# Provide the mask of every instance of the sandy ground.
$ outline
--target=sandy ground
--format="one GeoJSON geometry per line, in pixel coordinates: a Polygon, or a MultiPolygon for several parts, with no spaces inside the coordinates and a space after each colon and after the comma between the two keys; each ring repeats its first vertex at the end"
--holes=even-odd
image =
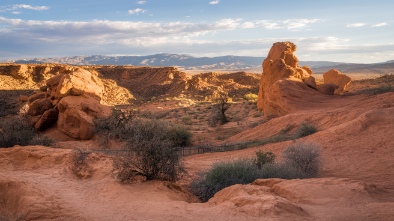
{"type": "MultiPolygon", "coordinates": [[[[72,150],[34,146],[0,149],[0,220],[242,220],[394,220],[394,132],[394,92],[376,95],[335,96],[329,99],[321,101],[318,107],[305,110],[274,119],[229,138],[225,142],[261,139],[270,137],[289,125],[297,125],[306,121],[316,125],[319,131],[314,134],[297,140],[296,142],[313,143],[321,146],[323,165],[320,177],[312,179],[298,180],[286,180],[274,179],[258,180],[248,185],[234,185],[219,192],[208,203],[199,203],[195,197],[188,192],[185,186],[199,171],[209,169],[214,162],[254,156],[258,149],[269,150],[280,156],[281,152],[295,141],[288,141],[237,151],[203,154],[186,157],[184,161],[188,174],[182,180],[175,184],[159,181],[137,182],[130,184],[122,184],[113,177],[111,157],[98,154],[91,154],[88,163],[92,168],[91,177],[83,179],[76,176],[72,171],[72,150]]],[[[70,142],[71,147],[77,147],[79,142],[70,142]]]]}

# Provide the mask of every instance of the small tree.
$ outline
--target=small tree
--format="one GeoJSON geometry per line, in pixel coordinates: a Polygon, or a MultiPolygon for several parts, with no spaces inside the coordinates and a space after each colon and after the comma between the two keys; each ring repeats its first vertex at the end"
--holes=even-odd
{"type": "Polygon", "coordinates": [[[209,124],[212,126],[216,126],[218,123],[222,125],[228,122],[230,122],[229,121],[225,113],[229,108],[230,107],[229,100],[230,99],[227,92],[221,91],[216,94],[213,99],[215,103],[213,110],[212,108],[213,114],[211,118],[211,122],[209,124]]]}

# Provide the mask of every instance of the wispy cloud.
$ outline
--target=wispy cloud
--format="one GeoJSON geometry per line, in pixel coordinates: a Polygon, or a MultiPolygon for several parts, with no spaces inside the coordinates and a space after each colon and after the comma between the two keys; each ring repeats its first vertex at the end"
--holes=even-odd
{"type": "Polygon", "coordinates": [[[319,19],[287,19],[289,20],[284,20],[282,23],[289,29],[297,29],[305,27],[306,25],[316,23],[322,21],[319,19]]]}
{"type": "Polygon", "coordinates": [[[383,23],[378,23],[371,26],[372,27],[381,27],[390,25],[386,22],[381,22],[383,23]]]}
{"type": "Polygon", "coordinates": [[[212,5],[216,5],[220,3],[220,1],[218,0],[213,0],[215,1],[210,1],[209,4],[212,5]]]}
{"type": "Polygon", "coordinates": [[[146,3],[148,1],[139,1],[136,3],[142,5],[146,3]]]}
{"type": "Polygon", "coordinates": [[[15,5],[0,6],[0,12],[13,11],[21,9],[33,10],[38,11],[48,10],[50,8],[46,6],[35,6],[24,4],[13,4],[15,5]]]}
{"type": "Polygon", "coordinates": [[[355,28],[362,27],[366,25],[366,23],[354,23],[350,24],[347,24],[346,27],[349,28],[355,28]]]}
{"type": "Polygon", "coordinates": [[[266,29],[281,29],[296,30],[304,28],[309,24],[317,23],[323,21],[320,19],[288,19],[286,20],[276,21],[266,20],[262,20],[255,22],[256,26],[261,26],[266,29]]]}
{"type": "Polygon", "coordinates": [[[133,10],[129,10],[128,13],[132,15],[135,14],[137,15],[141,13],[145,13],[146,11],[146,10],[139,8],[137,8],[133,10]]]}

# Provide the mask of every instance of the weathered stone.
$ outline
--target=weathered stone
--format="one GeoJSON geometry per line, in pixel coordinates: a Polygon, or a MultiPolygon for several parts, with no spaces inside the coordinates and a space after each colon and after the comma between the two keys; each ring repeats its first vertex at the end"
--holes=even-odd
{"type": "Polygon", "coordinates": [[[68,96],[62,99],[61,99],[57,106],[59,110],[59,115],[57,124],[59,130],[71,137],[84,140],[89,139],[93,136],[94,130],[94,118],[104,118],[108,116],[112,112],[108,106],[101,105],[99,98],[95,97],[75,96],[68,96]]]}
{"type": "Polygon", "coordinates": [[[335,69],[332,69],[327,72],[323,74],[324,83],[327,84],[333,84],[337,86],[338,87],[335,91],[335,95],[336,94],[342,93],[346,89],[347,85],[351,82],[351,78],[335,69]]]}
{"type": "Polygon", "coordinates": [[[80,96],[84,94],[93,94],[99,97],[101,97],[104,91],[104,86],[101,80],[94,74],[86,70],[82,69],[77,69],[77,70],[68,74],[64,74],[61,78],[58,84],[56,91],[57,93],[55,97],[60,98],[68,96],[80,96]]]}
{"type": "Polygon", "coordinates": [[[41,99],[46,97],[46,93],[44,92],[38,92],[40,93],[36,93],[28,97],[28,102],[31,103],[38,99],[41,99]]]}
{"type": "Polygon", "coordinates": [[[58,111],[56,108],[52,108],[44,112],[44,113],[41,117],[35,124],[35,128],[40,131],[43,131],[49,128],[57,122],[58,116],[58,111]]]}
{"type": "Polygon", "coordinates": [[[45,98],[41,98],[43,99],[38,99],[34,101],[30,104],[29,109],[27,113],[28,113],[28,115],[34,116],[41,115],[46,111],[52,108],[53,107],[51,101],[45,98]]]}

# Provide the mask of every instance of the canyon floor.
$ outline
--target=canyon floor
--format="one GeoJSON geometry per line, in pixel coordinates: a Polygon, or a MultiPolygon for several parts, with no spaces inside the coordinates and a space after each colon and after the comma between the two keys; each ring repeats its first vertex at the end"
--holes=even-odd
{"type": "MultiPolygon", "coordinates": [[[[366,75],[350,84],[346,93],[321,100],[319,106],[268,120],[257,110],[255,102],[236,98],[227,112],[231,122],[217,127],[211,127],[206,124],[212,107],[210,102],[196,99],[186,96],[166,98],[162,97],[131,106],[147,116],[158,118],[173,123],[179,123],[189,127],[194,135],[193,140],[195,145],[230,143],[269,138],[286,128],[294,128],[305,121],[317,127],[318,132],[308,136],[294,140],[268,144],[241,150],[200,154],[187,156],[183,159],[187,174],[175,183],[160,181],[138,181],[124,185],[114,178],[112,167],[112,156],[92,152],[87,160],[92,169],[90,178],[79,178],[71,171],[73,149],[99,149],[96,137],[89,141],[80,141],[72,139],[58,132],[55,127],[43,132],[56,140],[55,147],[31,146],[18,146],[0,149],[0,219],[11,220],[249,220],[394,220],[394,137],[394,92],[382,93],[382,90],[394,84],[393,74],[370,79],[366,75]],[[214,163],[242,158],[252,158],[258,150],[271,151],[279,157],[284,149],[294,143],[316,143],[321,147],[322,159],[322,171],[318,178],[286,180],[278,179],[260,179],[248,185],[234,185],[219,192],[206,203],[202,203],[188,191],[187,186],[199,172],[209,169],[214,163]]],[[[22,84],[17,87],[11,83],[5,83],[9,76],[3,76],[1,87],[2,94],[14,90],[24,91],[37,89],[36,85],[22,84]]],[[[116,149],[118,144],[114,143],[110,148],[116,149]]]]}

